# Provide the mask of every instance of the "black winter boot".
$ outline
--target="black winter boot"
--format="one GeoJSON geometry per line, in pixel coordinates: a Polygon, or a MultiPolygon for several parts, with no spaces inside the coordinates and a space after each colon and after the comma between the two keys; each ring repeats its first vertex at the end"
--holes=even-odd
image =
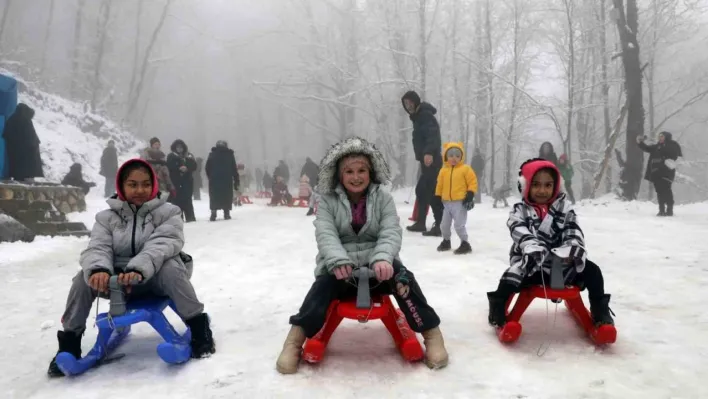
{"type": "Polygon", "coordinates": [[[487,295],[489,302],[489,313],[488,320],[489,324],[495,327],[503,327],[506,323],[506,304],[507,298],[502,297],[495,291],[491,292],[488,292],[487,295]]]}
{"type": "Polygon", "coordinates": [[[224,219],[227,220],[231,220],[230,211],[231,210],[224,210],[224,219]]]}
{"type": "Polygon", "coordinates": [[[415,222],[414,224],[406,227],[407,230],[411,232],[426,232],[427,230],[425,223],[415,222]]]}
{"type": "Polygon", "coordinates": [[[451,249],[451,241],[449,240],[443,239],[443,240],[437,248],[437,251],[441,252],[448,251],[451,249]]]}
{"type": "Polygon", "coordinates": [[[610,294],[605,294],[598,298],[590,298],[590,304],[591,316],[595,325],[597,326],[609,324],[609,325],[613,325],[614,321],[611,315],[613,313],[609,307],[610,294]]]}
{"type": "Polygon", "coordinates": [[[439,224],[436,222],[429,231],[423,232],[422,235],[425,236],[441,237],[442,233],[440,229],[439,224]]]}
{"type": "Polygon", "coordinates": [[[308,212],[307,212],[306,216],[310,216],[314,215],[314,210],[313,208],[309,208],[308,212]]]}
{"type": "MultiPolygon", "coordinates": [[[[69,331],[58,331],[57,335],[59,346],[57,353],[66,352],[70,353],[77,359],[81,359],[81,334],[69,331]]],[[[58,368],[56,362],[56,356],[51,360],[47,374],[51,377],[62,377],[66,375],[58,368]]]]}
{"type": "Polygon", "coordinates": [[[658,212],[657,216],[666,216],[665,205],[663,202],[660,202],[659,205],[659,214],[658,212]]]}
{"type": "Polygon", "coordinates": [[[191,343],[190,343],[192,351],[191,356],[193,358],[200,358],[207,357],[211,354],[215,353],[215,345],[210,327],[210,323],[208,315],[206,313],[202,313],[184,322],[190,328],[191,336],[191,343]]]}
{"type": "Polygon", "coordinates": [[[674,216],[673,209],[673,203],[669,203],[671,204],[667,204],[667,208],[665,216],[670,216],[668,217],[674,216]]]}
{"type": "Polygon", "coordinates": [[[217,212],[212,210],[211,212],[210,221],[216,221],[217,216],[217,212]]]}
{"type": "Polygon", "coordinates": [[[462,241],[460,245],[454,252],[455,256],[456,255],[468,254],[472,252],[472,248],[468,241],[462,241]]]}

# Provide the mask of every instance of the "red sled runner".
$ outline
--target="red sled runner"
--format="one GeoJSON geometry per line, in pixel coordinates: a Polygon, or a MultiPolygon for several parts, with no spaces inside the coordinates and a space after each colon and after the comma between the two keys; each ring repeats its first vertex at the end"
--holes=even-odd
{"type": "Polygon", "coordinates": [[[509,299],[506,305],[507,311],[506,324],[500,328],[496,328],[499,340],[504,343],[513,343],[518,340],[522,332],[522,327],[519,321],[531,302],[536,298],[551,300],[557,303],[563,300],[567,308],[571,313],[576,321],[585,331],[593,342],[597,345],[611,344],[616,342],[617,332],[614,325],[605,325],[595,326],[589,310],[585,307],[578,287],[574,286],[564,287],[560,261],[554,261],[551,272],[551,282],[550,286],[535,285],[523,288],[516,298],[518,298],[510,313],[508,309],[514,296],[509,299]]]}
{"type": "Polygon", "coordinates": [[[303,199],[297,198],[299,199],[293,199],[293,201],[288,205],[291,207],[309,208],[309,201],[305,199],[303,199]]]}
{"type": "Polygon", "coordinates": [[[381,320],[391,335],[395,344],[405,361],[414,362],[422,360],[424,356],[423,349],[414,332],[409,325],[401,311],[394,306],[389,296],[375,296],[371,299],[368,295],[368,279],[373,270],[363,267],[354,272],[371,273],[359,280],[359,294],[356,300],[334,301],[330,304],[324,326],[313,338],[307,339],[303,347],[302,358],[309,363],[318,363],[323,360],[327,345],[334,332],[344,318],[356,320],[362,323],[377,319],[381,320]],[[365,295],[360,294],[365,291],[365,295]]]}
{"type": "Polygon", "coordinates": [[[245,195],[241,195],[239,198],[240,202],[243,204],[253,204],[253,202],[251,201],[249,196],[245,195]]]}

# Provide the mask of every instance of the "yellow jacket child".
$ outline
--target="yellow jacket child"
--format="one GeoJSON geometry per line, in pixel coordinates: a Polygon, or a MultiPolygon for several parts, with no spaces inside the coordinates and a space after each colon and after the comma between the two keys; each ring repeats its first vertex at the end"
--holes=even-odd
{"type": "Polygon", "coordinates": [[[443,201],[461,201],[465,200],[468,191],[476,194],[478,190],[478,184],[476,175],[473,169],[468,165],[464,163],[464,154],[463,143],[459,142],[457,143],[446,143],[443,148],[443,159],[445,163],[438,176],[435,196],[441,196],[443,201]],[[448,152],[452,149],[457,149],[461,155],[459,159],[448,159],[448,152]]]}

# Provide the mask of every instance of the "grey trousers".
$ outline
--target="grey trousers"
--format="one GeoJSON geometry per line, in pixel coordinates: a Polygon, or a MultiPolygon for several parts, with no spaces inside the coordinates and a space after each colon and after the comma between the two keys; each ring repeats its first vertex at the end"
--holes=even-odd
{"type": "Polygon", "coordinates": [[[462,201],[443,201],[444,207],[441,228],[443,239],[447,240],[451,240],[451,229],[453,221],[454,221],[455,230],[457,234],[462,241],[468,241],[468,235],[466,229],[467,214],[468,212],[464,206],[462,201]]]}
{"type": "MultiPolygon", "coordinates": [[[[186,321],[202,313],[205,306],[198,300],[193,287],[189,279],[191,274],[183,264],[174,259],[170,259],[164,263],[158,272],[148,281],[134,287],[127,299],[148,296],[165,296],[170,298],[175,304],[177,314],[186,321]]],[[[83,271],[79,271],[73,279],[72,284],[67,300],[66,308],[62,318],[63,331],[72,331],[80,334],[85,330],[87,321],[94,301],[98,295],[85,281],[83,271]]]]}

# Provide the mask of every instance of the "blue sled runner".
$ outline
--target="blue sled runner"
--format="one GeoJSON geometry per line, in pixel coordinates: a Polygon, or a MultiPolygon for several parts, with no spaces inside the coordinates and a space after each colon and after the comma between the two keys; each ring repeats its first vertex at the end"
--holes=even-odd
{"type": "Polygon", "coordinates": [[[131,325],[142,322],[147,322],[156,330],[165,341],[157,346],[157,353],[162,360],[169,364],[179,364],[187,362],[191,356],[191,348],[190,344],[191,336],[189,328],[182,336],[177,332],[163,314],[163,310],[168,306],[174,309],[174,304],[167,298],[152,299],[131,301],[126,304],[126,312],[119,316],[112,316],[108,313],[100,313],[95,321],[99,329],[96,343],[87,355],[78,360],[71,353],[61,352],[56,357],[56,363],[59,369],[67,376],[82,374],[88,370],[121,357],[111,357],[112,352],[123,342],[130,332],[131,325]]]}

